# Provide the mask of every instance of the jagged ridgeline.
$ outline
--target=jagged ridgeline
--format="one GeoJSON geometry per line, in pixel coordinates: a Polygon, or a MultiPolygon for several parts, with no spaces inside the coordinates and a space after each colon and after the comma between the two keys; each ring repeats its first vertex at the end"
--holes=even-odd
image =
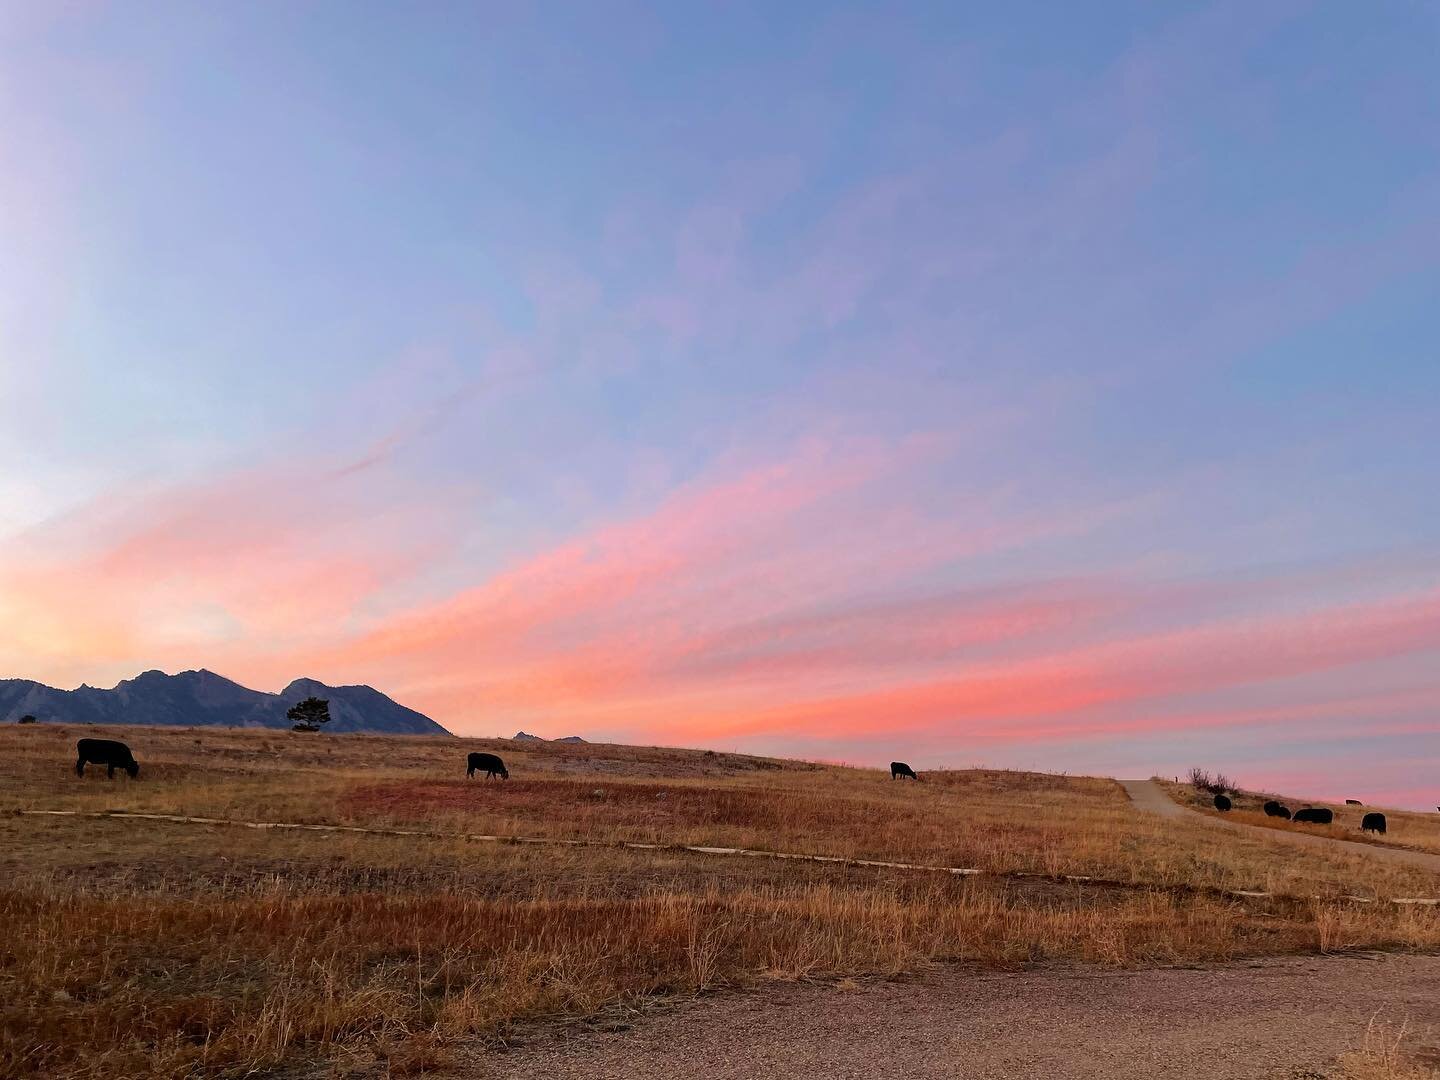
{"type": "Polygon", "coordinates": [[[366,732],[396,734],[450,734],[443,727],[425,715],[401,705],[379,691],[364,685],[330,686],[313,679],[298,678],[277,694],[254,690],[207,670],[186,671],[171,675],[152,669],[107,690],[84,685],[74,690],[60,690],[25,678],[0,680],[0,722],[14,722],[29,714],[43,723],[137,724],[179,726],[292,727],[286,713],[290,707],[310,696],[328,700],[331,718],[325,729],[329,732],[366,732]]]}

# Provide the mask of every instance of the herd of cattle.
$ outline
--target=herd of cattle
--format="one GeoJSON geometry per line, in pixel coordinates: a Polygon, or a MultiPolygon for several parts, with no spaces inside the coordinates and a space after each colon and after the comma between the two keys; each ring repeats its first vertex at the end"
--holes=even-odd
{"type": "MultiPolygon", "coordinates": [[[[139,766],[127,744],[113,740],[83,738],[77,741],[76,775],[83,776],[86,764],[102,765],[107,768],[107,776],[113,779],[116,768],[122,768],[132,779],[138,776],[139,766]]],[[[1333,822],[1333,811],[1327,808],[1304,808],[1293,813],[1276,800],[1264,802],[1263,810],[1267,817],[1277,817],[1296,822],[1328,825],[1333,822]]],[[[484,772],[487,779],[499,778],[508,780],[509,772],[502,759],[491,753],[471,752],[467,759],[467,778],[473,778],[477,772],[484,772]]],[[[1372,812],[1364,815],[1361,826],[1362,831],[1385,834],[1386,820],[1384,813],[1372,812]]],[[[919,781],[919,777],[907,763],[891,762],[891,780],[906,777],[919,781]]],[[[1214,796],[1214,807],[1224,813],[1234,808],[1231,799],[1222,793],[1214,796]]],[[[1347,800],[1347,804],[1358,805],[1355,800],[1347,800]]]]}
{"type": "MultiPolygon", "coordinates": [[[[1334,812],[1328,808],[1305,808],[1292,813],[1289,808],[1273,800],[1264,803],[1262,809],[1267,817],[1276,817],[1295,822],[1325,825],[1333,824],[1334,812]]],[[[1372,812],[1364,815],[1361,826],[1362,831],[1386,834],[1386,819],[1384,813],[1372,812]]],[[[1234,807],[1229,797],[1223,794],[1217,794],[1214,798],[1214,805],[1217,810],[1227,813],[1234,807]]],[[[1356,800],[1346,799],[1347,805],[1362,805],[1356,800]]]]}

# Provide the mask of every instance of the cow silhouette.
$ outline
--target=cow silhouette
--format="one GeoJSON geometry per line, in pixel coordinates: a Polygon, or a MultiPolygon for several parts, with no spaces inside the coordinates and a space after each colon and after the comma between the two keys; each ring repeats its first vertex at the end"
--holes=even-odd
{"type": "Polygon", "coordinates": [[[1333,822],[1333,811],[1327,808],[1305,808],[1294,813],[1292,820],[1298,823],[1308,823],[1328,825],[1333,822]]]}
{"type": "Polygon", "coordinates": [[[902,777],[908,777],[919,782],[919,777],[915,772],[908,764],[901,762],[892,762],[890,766],[892,780],[902,777]]]}
{"type": "Polygon", "coordinates": [[[504,779],[508,780],[509,773],[501,758],[495,755],[487,753],[472,752],[468,755],[467,764],[467,778],[473,778],[477,771],[485,771],[487,779],[492,779],[497,775],[504,779]]]}
{"type": "Polygon", "coordinates": [[[1214,798],[1214,806],[1218,811],[1227,812],[1232,809],[1232,802],[1225,794],[1217,794],[1214,798]]]}
{"type": "Polygon", "coordinates": [[[132,779],[138,775],[139,767],[127,745],[119,741],[87,738],[83,738],[77,741],[77,762],[75,768],[76,774],[83,777],[86,763],[107,766],[107,778],[113,779],[116,767],[124,769],[132,779]]]}
{"type": "Polygon", "coordinates": [[[1386,825],[1386,818],[1383,813],[1375,812],[1364,814],[1361,827],[1363,831],[1385,834],[1387,830],[1386,825]]]}

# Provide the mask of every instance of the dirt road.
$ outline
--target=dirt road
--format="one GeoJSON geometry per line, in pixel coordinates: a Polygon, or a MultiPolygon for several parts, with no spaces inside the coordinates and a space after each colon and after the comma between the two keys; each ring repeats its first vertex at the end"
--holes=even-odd
{"type": "Polygon", "coordinates": [[[1312,847],[1337,848],[1391,862],[1407,864],[1440,873],[1440,854],[1430,853],[1337,839],[1305,832],[1302,825],[1291,830],[1264,829],[1196,811],[1176,803],[1161,786],[1150,780],[1123,780],[1119,781],[1138,808],[1167,817],[1206,822],[1220,828],[1243,831],[1253,835],[1257,833],[1283,841],[1312,847]]]}
{"type": "Polygon", "coordinates": [[[1326,1076],[1335,1056],[1361,1045],[1372,1016],[1395,1025],[1408,1021],[1409,1043],[1422,1048],[1440,1040],[1440,957],[1367,955],[1273,960],[1209,968],[1116,972],[974,973],[951,967],[913,982],[868,984],[848,991],[827,986],[791,985],[752,993],[717,995],[641,1021],[628,1032],[549,1038],[509,1052],[481,1054],[461,1070],[459,1076],[596,1080],[642,1077],[717,1080],[795,1077],[989,1080],[1041,1077],[1051,1080],[1170,1078],[1174,1080],[1271,1080],[1326,1076]]]}

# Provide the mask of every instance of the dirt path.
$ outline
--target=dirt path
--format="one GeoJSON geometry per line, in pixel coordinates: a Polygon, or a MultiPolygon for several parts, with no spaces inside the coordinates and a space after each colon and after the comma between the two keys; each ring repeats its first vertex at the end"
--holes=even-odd
{"type": "Polygon", "coordinates": [[[1440,956],[1355,955],[1265,961],[1205,969],[996,974],[950,968],[911,983],[874,983],[850,990],[804,984],[702,999],[617,1034],[589,1033],[569,1038],[549,1037],[510,1052],[478,1054],[454,1075],[471,1080],[487,1077],[599,1080],[641,1077],[718,1080],[794,1077],[997,1080],[1001,1078],[1227,1080],[1268,1080],[1326,1076],[1336,1055],[1361,1046],[1370,1020],[1408,1024],[1408,1046],[1433,1048],[1440,1037],[1440,956]]]}
{"type": "Polygon", "coordinates": [[[1352,841],[1341,840],[1297,830],[1266,829],[1227,820],[1182,806],[1171,798],[1160,785],[1151,780],[1121,780],[1121,784],[1137,807],[1167,817],[1202,821],[1218,827],[1277,838],[1282,841],[1308,846],[1334,849],[1338,847],[1387,861],[1414,866],[1440,873],[1440,854],[1430,853],[1352,841]]]}

